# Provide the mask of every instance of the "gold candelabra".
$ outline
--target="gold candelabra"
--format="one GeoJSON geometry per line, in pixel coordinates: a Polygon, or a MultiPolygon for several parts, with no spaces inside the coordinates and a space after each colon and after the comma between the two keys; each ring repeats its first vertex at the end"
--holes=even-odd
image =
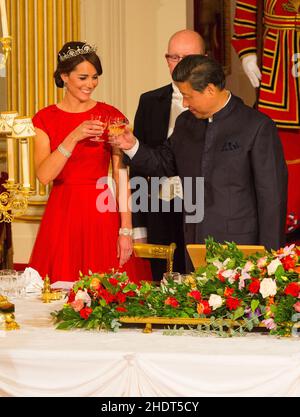
{"type": "Polygon", "coordinates": [[[8,190],[0,193],[0,223],[5,222],[9,223],[13,221],[15,217],[22,216],[26,211],[28,207],[28,201],[30,193],[30,189],[24,189],[20,184],[16,184],[8,182],[3,186],[8,190]]]}
{"type": "Polygon", "coordinates": [[[0,43],[2,44],[2,48],[4,53],[4,63],[5,65],[8,59],[9,54],[11,50],[12,41],[12,37],[10,36],[0,37],[0,43]]]}
{"type": "Polygon", "coordinates": [[[7,156],[8,180],[4,186],[7,190],[0,194],[0,222],[12,222],[14,218],[23,215],[26,211],[28,207],[29,198],[32,193],[30,189],[29,162],[29,139],[35,137],[35,132],[30,118],[24,117],[18,117],[18,112],[4,112],[0,114],[0,135],[6,139],[7,145],[7,156]],[[22,178],[22,183],[16,181],[16,175],[17,169],[15,148],[16,140],[20,147],[21,151],[20,163],[22,178]]]}

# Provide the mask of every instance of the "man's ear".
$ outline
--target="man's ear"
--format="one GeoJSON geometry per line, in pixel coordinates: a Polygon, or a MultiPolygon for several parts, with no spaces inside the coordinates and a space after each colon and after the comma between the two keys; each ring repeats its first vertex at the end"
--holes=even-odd
{"type": "Polygon", "coordinates": [[[216,94],[217,87],[214,85],[215,84],[209,83],[206,88],[207,89],[205,89],[208,94],[211,95],[211,96],[216,94]]]}

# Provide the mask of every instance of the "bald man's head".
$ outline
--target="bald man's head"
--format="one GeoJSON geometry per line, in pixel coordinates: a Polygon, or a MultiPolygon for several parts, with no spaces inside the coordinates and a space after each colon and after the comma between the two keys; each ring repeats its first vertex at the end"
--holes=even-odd
{"type": "Polygon", "coordinates": [[[203,39],[200,34],[194,31],[186,29],[179,31],[172,35],[169,41],[168,46],[168,51],[166,55],[167,60],[171,75],[178,62],[183,58],[188,55],[205,54],[205,43],[203,39]]]}

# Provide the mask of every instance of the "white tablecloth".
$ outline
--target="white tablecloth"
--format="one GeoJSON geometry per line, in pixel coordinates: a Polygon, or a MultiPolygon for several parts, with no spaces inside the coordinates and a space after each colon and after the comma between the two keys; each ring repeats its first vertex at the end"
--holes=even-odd
{"type": "Polygon", "coordinates": [[[222,339],[214,337],[168,336],[163,335],[161,330],[156,330],[151,334],[145,334],[135,329],[123,329],[118,332],[59,331],[52,325],[49,313],[59,308],[62,302],[44,304],[35,297],[16,302],[16,320],[21,326],[20,331],[0,332],[0,396],[95,396],[104,397],[152,396],[156,397],[207,396],[300,396],[300,338],[280,339],[269,336],[252,334],[246,337],[222,339]]]}

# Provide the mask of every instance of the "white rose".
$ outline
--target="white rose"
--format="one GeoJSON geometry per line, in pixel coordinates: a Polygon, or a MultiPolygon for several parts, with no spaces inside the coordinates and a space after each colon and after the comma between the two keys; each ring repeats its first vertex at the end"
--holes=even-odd
{"type": "Polygon", "coordinates": [[[80,299],[89,307],[91,306],[91,299],[86,290],[85,291],[79,290],[78,291],[76,294],[75,299],[76,301],[80,299]]]}
{"type": "Polygon", "coordinates": [[[277,292],[277,288],[275,280],[274,280],[270,278],[264,278],[261,282],[259,291],[263,297],[264,298],[268,297],[269,296],[274,296],[277,292]]]}
{"type": "Polygon", "coordinates": [[[212,307],[213,310],[215,310],[220,307],[221,307],[223,302],[221,296],[215,294],[211,294],[209,300],[209,306],[212,307]]]}
{"type": "Polygon", "coordinates": [[[269,276],[274,275],[278,266],[282,265],[282,264],[278,258],[277,258],[272,261],[271,262],[268,266],[267,268],[268,272],[268,274],[269,276]]]}
{"type": "Polygon", "coordinates": [[[230,258],[228,258],[222,263],[221,261],[217,260],[213,262],[213,265],[217,267],[218,269],[218,273],[221,269],[222,271],[227,265],[230,261],[230,258]]]}
{"type": "Polygon", "coordinates": [[[222,268],[223,270],[223,263],[218,260],[217,260],[213,262],[213,265],[217,267],[218,271],[219,272],[222,268]]]}

